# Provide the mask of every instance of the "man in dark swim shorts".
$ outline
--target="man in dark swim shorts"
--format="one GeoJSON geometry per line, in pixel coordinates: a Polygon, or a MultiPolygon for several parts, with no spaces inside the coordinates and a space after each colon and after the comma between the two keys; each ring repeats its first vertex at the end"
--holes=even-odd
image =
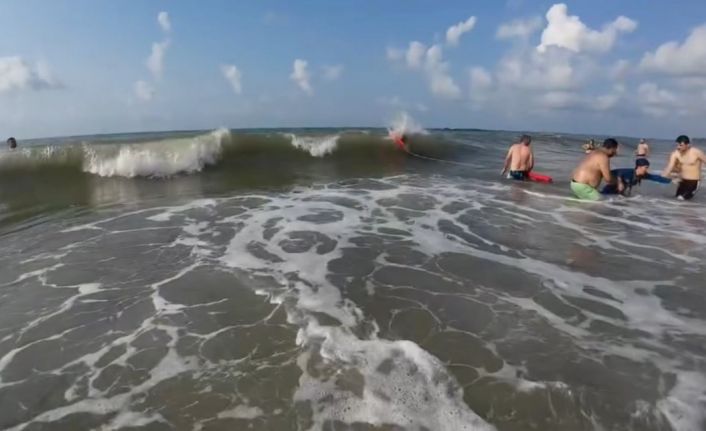
{"type": "Polygon", "coordinates": [[[534,166],[534,157],[533,152],[530,146],[531,142],[531,137],[528,135],[522,135],[520,138],[520,142],[511,146],[506,156],[504,166],[501,175],[503,175],[509,170],[508,178],[524,181],[529,179],[529,173],[534,166]]]}
{"type": "Polygon", "coordinates": [[[527,171],[510,171],[509,174],[508,174],[510,178],[517,180],[528,180],[529,178],[529,172],[527,171]]]}
{"type": "Polygon", "coordinates": [[[677,148],[671,154],[668,165],[663,172],[662,176],[668,176],[678,166],[681,179],[680,179],[676,194],[677,199],[684,200],[689,200],[693,198],[698,188],[701,177],[702,164],[706,163],[706,154],[698,148],[691,147],[689,137],[685,135],[680,135],[676,140],[677,148]]]}

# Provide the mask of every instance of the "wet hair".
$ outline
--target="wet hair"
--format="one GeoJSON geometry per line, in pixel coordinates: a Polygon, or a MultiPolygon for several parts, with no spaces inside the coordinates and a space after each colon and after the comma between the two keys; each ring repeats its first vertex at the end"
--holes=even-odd
{"type": "Polygon", "coordinates": [[[643,166],[649,167],[650,165],[650,164],[648,160],[644,158],[640,158],[635,160],[635,167],[637,168],[643,166]]]}
{"type": "Polygon", "coordinates": [[[619,144],[618,143],[615,139],[611,138],[608,138],[603,142],[602,147],[606,149],[617,149],[619,144]]]}
{"type": "Polygon", "coordinates": [[[531,143],[532,139],[530,135],[524,134],[520,136],[520,142],[522,142],[531,143]]]}
{"type": "Polygon", "coordinates": [[[11,148],[15,148],[17,145],[16,139],[13,137],[11,137],[7,139],[7,143],[10,147],[11,148]]]}
{"type": "Polygon", "coordinates": [[[678,143],[690,144],[690,140],[688,136],[684,135],[681,135],[677,137],[675,141],[678,143]]]}

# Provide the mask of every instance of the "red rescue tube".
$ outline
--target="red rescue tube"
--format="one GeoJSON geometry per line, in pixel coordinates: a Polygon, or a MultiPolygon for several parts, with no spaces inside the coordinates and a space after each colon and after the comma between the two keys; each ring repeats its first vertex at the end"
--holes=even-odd
{"type": "Polygon", "coordinates": [[[545,175],[533,172],[530,172],[528,176],[529,180],[531,181],[543,183],[552,183],[553,181],[552,177],[545,175]]]}

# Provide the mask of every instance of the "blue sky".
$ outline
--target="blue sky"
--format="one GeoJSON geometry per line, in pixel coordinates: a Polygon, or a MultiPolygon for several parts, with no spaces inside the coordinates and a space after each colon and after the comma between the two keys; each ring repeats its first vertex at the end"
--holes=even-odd
{"type": "Polygon", "coordinates": [[[4,34],[0,41],[0,129],[7,136],[30,137],[115,132],[226,127],[385,126],[398,111],[406,111],[426,127],[462,127],[558,131],[664,137],[680,134],[706,135],[706,14],[706,3],[702,1],[586,0],[565,3],[522,0],[492,1],[280,1],[184,1],[2,0],[0,5],[4,34]]]}

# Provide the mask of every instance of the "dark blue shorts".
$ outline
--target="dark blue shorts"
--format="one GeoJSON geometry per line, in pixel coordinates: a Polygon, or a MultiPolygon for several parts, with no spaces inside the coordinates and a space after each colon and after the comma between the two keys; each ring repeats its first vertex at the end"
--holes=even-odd
{"type": "Polygon", "coordinates": [[[528,180],[528,172],[526,171],[510,171],[509,173],[510,177],[516,180],[522,180],[520,181],[528,180]]]}

